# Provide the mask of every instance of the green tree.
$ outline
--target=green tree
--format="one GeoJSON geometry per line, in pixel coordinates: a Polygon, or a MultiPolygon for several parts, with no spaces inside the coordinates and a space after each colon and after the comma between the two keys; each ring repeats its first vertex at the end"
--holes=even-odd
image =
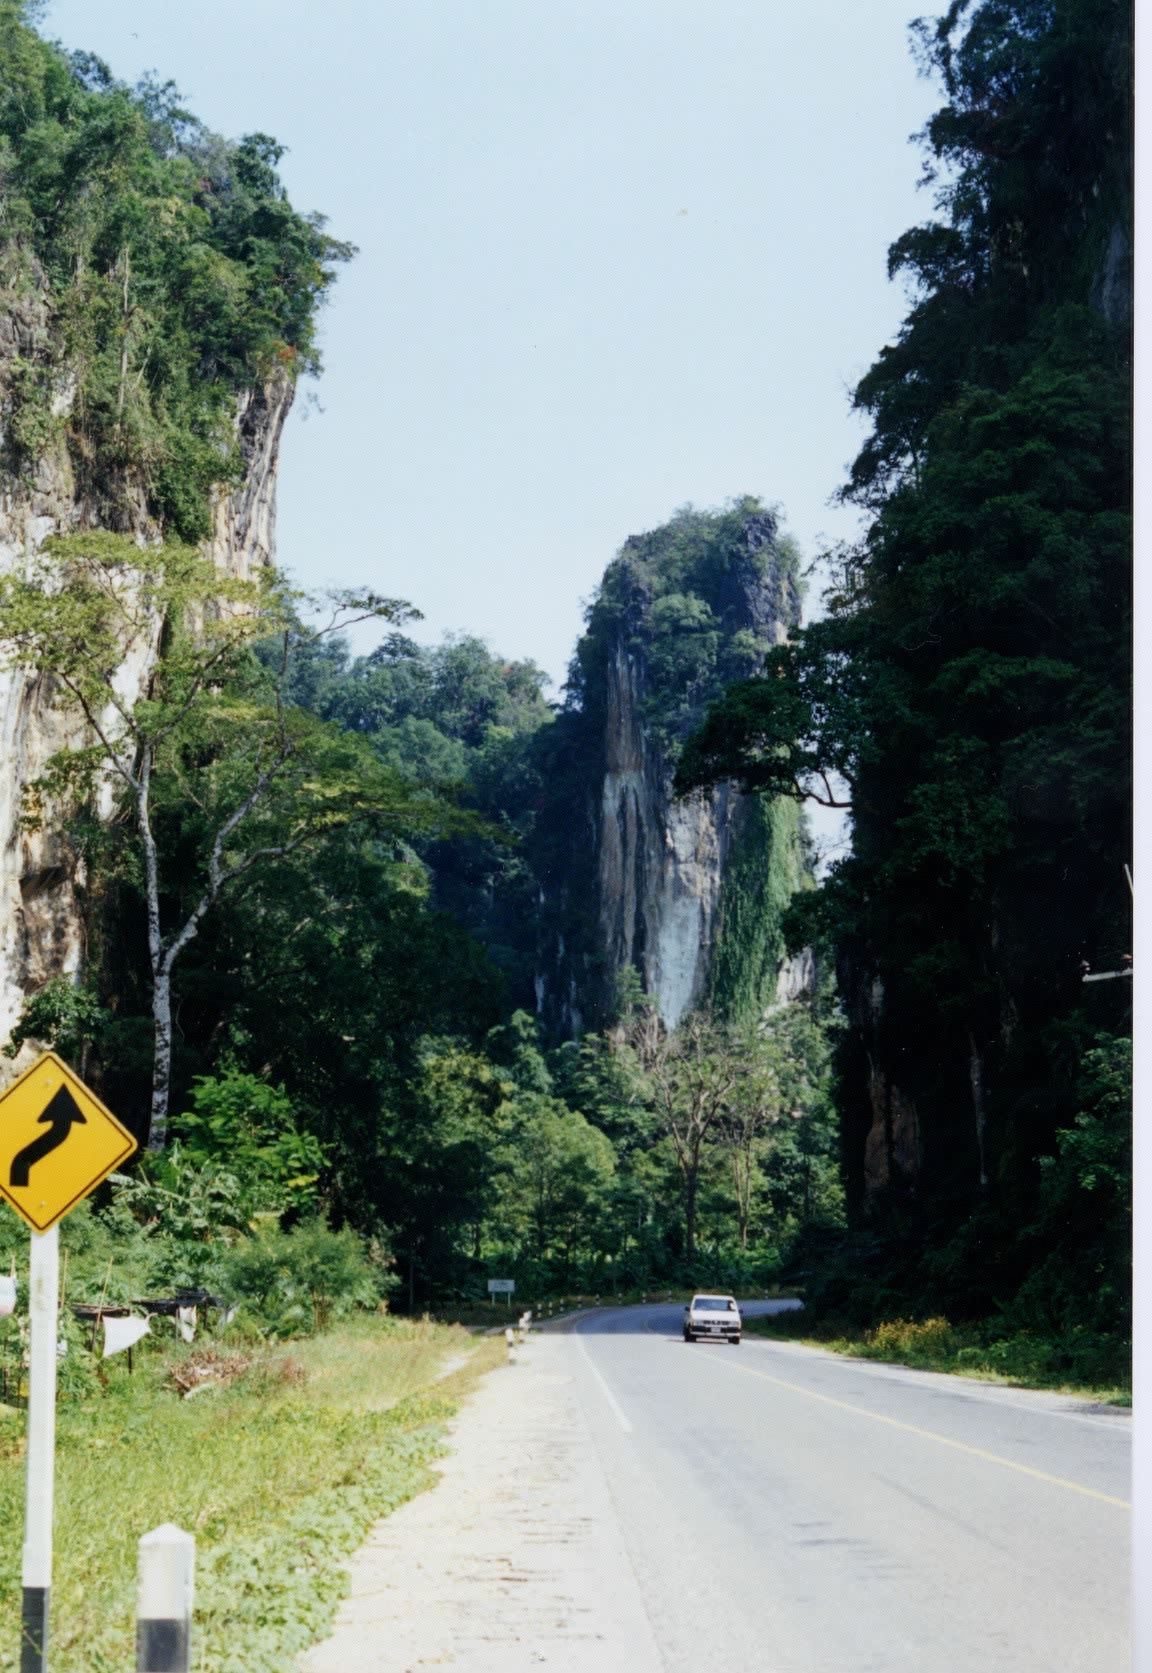
{"type": "Polygon", "coordinates": [[[1132,1166],[1132,1043],[1129,1038],[1100,1034],[1084,1054],[1077,1092],[1078,1109],[1071,1124],[1056,1133],[1056,1155],[1043,1158],[1038,1213],[1020,1235],[1031,1269],[1006,1311],[1009,1321],[1047,1336],[1091,1332],[1098,1338],[1112,1336],[1121,1364],[1130,1343],[1131,1320],[1132,1166]]]}
{"type": "Polygon", "coordinates": [[[0,287],[9,306],[44,323],[20,336],[24,351],[7,365],[2,463],[28,480],[45,457],[57,457],[73,475],[79,500],[108,528],[138,528],[143,514],[171,537],[194,543],[211,535],[213,493],[240,480],[253,417],[284,410],[297,376],[319,370],[315,318],[340,264],[353,250],[325,233],[323,219],[294,211],[275,172],[283,149],[267,135],[252,134],[233,144],[214,135],[185,110],[175,87],[149,76],[130,89],[91,53],[67,53],[31,29],[38,8],[13,0],[0,3],[0,146],[4,159],[4,215],[0,233],[0,287]]]}
{"type": "MultiPolygon", "coordinates": [[[[85,724],[91,742],[56,754],[32,792],[31,818],[59,817],[70,801],[93,800],[106,784],[130,807],[141,863],[152,986],[154,1044],[150,1147],[161,1148],[166,1141],[172,1053],[171,986],[173,967],[223,893],[257,866],[282,860],[335,826],[370,817],[392,831],[432,827],[446,811],[350,740],[339,738],[282,699],[293,631],[285,597],[270,575],[254,581],[230,579],[186,546],[139,548],[128,538],[98,531],[50,541],[0,581],[0,635],[9,663],[51,677],[58,702],[85,724]],[[173,927],[161,923],[162,883],[153,812],[164,793],[192,803],[199,815],[200,839],[184,857],[195,883],[173,927]],[[252,644],[279,627],[283,650],[277,673],[269,676],[251,654],[252,644]],[[150,668],[140,693],[125,690],[128,653],[145,657],[150,668]]],[[[334,622],[372,617],[396,621],[408,612],[399,602],[368,594],[336,596],[334,622]]]]}
{"type": "Polygon", "coordinates": [[[357,1306],[374,1307],[389,1286],[388,1275],[353,1230],[333,1231],[321,1221],[308,1221],[288,1232],[270,1226],[234,1245],[224,1260],[225,1281],[232,1296],[248,1301],[279,1337],[322,1330],[335,1318],[357,1306]]]}
{"type": "Polygon", "coordinates": [[[472,636],[450,635],[438,646],[423,647],[395,632],[370,654],[352,659],[340,640],[299,648],[288,688],[292,700],[364,738],[383,760],[429,788],[451,794],[482,817],[483,826],[449,839],[427,839],[413,844],[427,869],[432,899],[472,934],[505,976],[511,1005],[534,1004],[536,883],[525,851],[544,784],[537,744],[554,717],[543,693],[548,678],[531,663],[508,662],[472,636]]]}
{"type": "Polygon", "coordinates": [[[458,1041],[430,1039],[424,1043],[413,1093],[388,1126],[386,1155],[390,1164],[402,1169],[397,1195],[407,1198],[393,1222],[402,1228],[401,1252],[408,1256],[412,1291],[418,1267],[431,1279],[459,1277],[459,1256],[466,1251],[470,1267],[482,1258],[484,1230],[503,1163],[502,1150],[510,1126],[512,1082],[486,1055],[458,1041]]]}
{"type": "Polygon", "coordinates": [[[768,1029],[751,1030],[733,1042],[741,1069],[716,1127],[716,1145],[725,1154],[731,1179],[738,1243],[742,1252],[747,1252],[753,1208],[763,1181],[763,1167],[773,1143],[776,1128],[791,1111],[785,1109],[785,1054],[780,1036],[768,1029]]]}
{"type": "Polygon", "coordinates": [[[690,1263],[695,1259],[698,1199],[702,1172],[722,1121],[729,1113],[742,1067],[725,1034],[704,1013],[692,1012],[674,1030],[668,1031],[650,1002],[636,1005],[613,1033],[614,1048],[640,1078],[659,1131],[670,1143],[682,1181],[686,1260],[690,1263]]]}
{"type": "Polygon", "coordinates": [[[1130,252],[1131,10],[1120,0],[957,0],[939,20],[917,26],[926,66],[941,77],[948,100],[925,129],[929,178],[937,178],[940,218],[903,236],[890,250],[890,270],[908,280],[912,305],[900,333],[857,387],[854,405],[873,425],[843,493],[867,514],[863,539],[836,556],[827,615],[769,654],[763,675],[733,685],[683,751],[677,783],[682,790],[732,777],[764,793],[852,805],[853,851],[796,918],[796,935],[822,936],[835,947],[851,1029],[841,1056],[850,1181],[855,1199],[883,1188],[940,1206],[933,1237],[983,1201],[999,1204],[1001,1247],[1033,1210],[1042,1157],[1074,1110],[1079,1055],[1097,1028],[1124,1029],[1126,998],[1081,988],[1080,963],[1116,962],[1128,945],[1130,597],[1130,252]],[[919,1144],[891,1151],[866,1180],[864,1136],[896,1095],[918,1113],[919,1144]]]}
{"type": "Polygon", "coordinates": [[[13,1030],[4,1049],[5,1056],[15,1058],[25,1040],[31,1039],[42,1042],[74,1064],[81,1076],[86,1075],[89,1053],[108,1025],[110,1015],[90,988],[78,986],[67,978],[53,978],[24,1002],[19,1022],[13,1030]]]}
{"type": "Polygon", "coordinates": [[[258,1213],[315,1211],[319,1180],[327,1162],[324,1150],[314,1134],[300,1130],[293,1106],[283,1088],[227,1065],[215,1076],[199,1076],[193,1086],[189,1108],[176,1118],[172,1129],[193,1166],[213,1165],[229,1170],[241,1184],[248,1220],[258,1213]]]}
{"type": "Polygon", "coordinates": [[[502,1166],[491,1218],[495,1234],[526,1246],[543,1263],[559,1249],[561,1282],[570,1282],[574,1258],[581,1249],[600,1252],[602,1225],[615,1172],[615,1152],[605,1135],[561,1101],[538,1093],[519,1093],[509,1113],[511,1127],[501,1153],[502,1166]]]}

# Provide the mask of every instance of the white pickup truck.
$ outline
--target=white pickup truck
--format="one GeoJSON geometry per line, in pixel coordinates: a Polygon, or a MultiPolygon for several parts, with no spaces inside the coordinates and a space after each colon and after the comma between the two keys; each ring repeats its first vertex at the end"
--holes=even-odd
{"type": "Polygon", "coordinates": [[[701,1340],[724,1340],[738,1346],[741,1338],[742,1320],[737,1301],[729,1295],[697,1294],[692,1297],[684,1311],[683,1332],[685,1342],[701,1340]]]}

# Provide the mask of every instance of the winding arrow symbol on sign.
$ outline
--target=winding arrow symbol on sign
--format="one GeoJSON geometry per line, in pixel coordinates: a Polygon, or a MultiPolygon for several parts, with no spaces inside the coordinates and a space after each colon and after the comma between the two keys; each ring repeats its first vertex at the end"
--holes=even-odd
{"type": "Polygon", "coordinates": [[[64,1143],[74,1124],[86,1124],[87,1119],[81,1111],[66,1086],[62,1086],[40,1116],[39,1123],[50,1123],[48,1130],[17,1153],[11,1162],[9,1184],[13,1187],[28,1187],[29,1173],[32,1166],[64,1143]]]}

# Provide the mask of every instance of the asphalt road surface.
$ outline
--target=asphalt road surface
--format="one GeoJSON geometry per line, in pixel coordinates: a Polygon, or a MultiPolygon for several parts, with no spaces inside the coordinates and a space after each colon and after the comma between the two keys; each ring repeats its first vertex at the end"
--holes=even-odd
{"type": "Polygon", "coordinates": [[[678,1306],[603,1311],[580,1321],[567,1342],[577,1393],[607,1479],[625,1545],[666,1673],[1122,1673],[1129,1665],[1129,1425],[1126,1416],[1066,1399],[838,1358],[796,1345],[745,1338],[742,1345],[683,1343],[678,1306]]]}

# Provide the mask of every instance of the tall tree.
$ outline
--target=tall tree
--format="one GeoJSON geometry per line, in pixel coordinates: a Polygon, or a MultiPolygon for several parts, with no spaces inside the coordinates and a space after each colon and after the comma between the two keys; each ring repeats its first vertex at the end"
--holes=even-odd
{"type": "Polygon", "coordinates": [[[761,1028],[748,1030],[731,1041],[741,1069],[716,1126],[716,1139],[725,1154],[731,1178],[740,1251],[747,1251],[752,1213],[758,1187],[763,1181],[762,1167],[775,1128],[790,1111],[786,1104],[786,1051],[784,1043],[770,1029],[761,1028]]]}
{"type": "MultiPolygon", "coordinates": [[[[0,582],[0,641],[9,662],[51,678],[59,706],[72,709],[88,733],[84,746],[59,751],[33,789],[28,818],[58,817],[107,788],[125,803],[135,824],[146,907],[154,1031],[150,1148],[166,1143],[172,1052],[172,969],[219,898],[255,867],[282,860],[339,825],[371,815],[396,829],[432,828],[445,810],[351,739],[317,723],[283,697],[295,629],[286,596],[271,578],[231,580],[190,547],[139,548],[126,537],[95,531],[50,541],[0,582]],[[181,859],[191,874],[191,894],[173,924],[162,922],[163,883],[154,814],[165,785],[196,811],[190,823],[200,827],[181,859]],[[277,631],[283,651],[272,674],[252,654],[252,645],[277,631]],[[151,667],[138,692],[128,685],[133,656],[151,667]]],[[[330,628],[371,617],[402,621],[409,607],[371,594],[336,596],[330,628]]]]}
{"type": "Polygon", "coordinates": [[[653,1004],[641,1001],[612,1034],[617,1052],[626,1053],[639,1073],[660,1132],[670,1141],[682,1182],[686,1259],[690,1264],[695,1258],[700,1180],[710,1146],[731,1103],[733,1090],[741,1076],[742,1063],[726,1035],[702,1012],[692,1012],[672,1031],[666,1030],[653,1004]]]}
{"type": "Polygon", "coordinates": [[[845,1060],[849,1162],[855,1193],[925,1189],[962,1208],[991,1193],[1006,1205],[1037,1184],[1036,1161],[1073,1110],[1077,1058],[1097,1027],[1125,1027],[1124,983],[1082,989],[1081,961],[1117,963],[1128,944],[1130,527],[1131,8],[1123,0],[958,0],[941,19],[918,25],[919,50],[948,96],[923,135],[940,216],[893,244],[888,267],[911,285],[912,307],[900,331],[856,389],[855,406],[873,425],[842,493],[869,517],[862,540],[839,553],[827,616],[769,655],[764,676],[733,686],[686,749],[678,778],[682,790],[730,776],[767,792],[852,804],[853,851],[810,907],[834,942],[854,1032],[845,1060]]]}

